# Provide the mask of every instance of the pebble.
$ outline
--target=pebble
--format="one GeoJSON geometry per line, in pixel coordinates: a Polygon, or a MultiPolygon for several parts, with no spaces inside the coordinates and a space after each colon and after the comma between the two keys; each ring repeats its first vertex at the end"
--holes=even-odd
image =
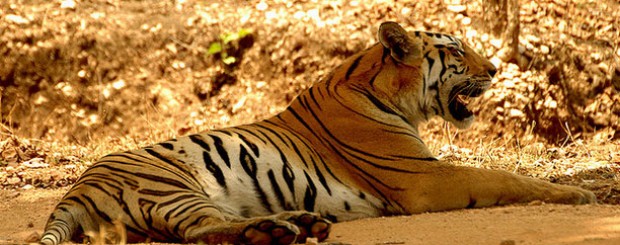
{"type": "Polygon", "coordinates": [[[492,39],[489,41],[491,45],[497,49],[500,49],[502,46],[502,42],[503,44],[502,40],[498,39],[492,39]]]}
{"type": "Polygon", "coordinates": [[[75,10],[76,6],[76,2],[73,0],[65,0],[61,2],[61,6],[59,6],[63,9],[66,9],[75,10]]]}
{"type": "Polygon", "coordinates": [[[14,24],[23,25],[29,24],[30,22],[29,20],[21,16],[10,14],[9,14],[5,16],[5,19],[10,22],[13,22],[14,24]]]}
{"type": "Polygon", "coordinates": [[[447,10],[452,12],[459,13],[466,11],[467,7],[463,5],[449,5],[445,8],[447,8],[447,10]]]}
{"type": "Polygon", "coordinates": [[[7,183],[10,185],[14,185],[20,183],[21,181],[22,180],[18,177],[12,177],[7,179],[7,183]]]}
{"type": "Polygon", "coordinates": [[[510,117],[517,118],[521,118],[525,116],[525,115],[521,110],[515,109],[510,109],[509,114],[510,117]]]}

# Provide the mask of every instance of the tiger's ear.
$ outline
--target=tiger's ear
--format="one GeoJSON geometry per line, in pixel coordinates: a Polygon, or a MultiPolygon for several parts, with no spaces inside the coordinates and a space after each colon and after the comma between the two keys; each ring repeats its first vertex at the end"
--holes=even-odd
{"type": "Polygon", "coordinates": [[[385,22],[380,25],[378,36],[379,41],[383,46],[391,51],[391,56],[398,61],[407,64],[413,64],[417,60],[422,58],[421,46],[420,42],[411,38],[410,37],[405,29],[395,22],[385,22]]]}

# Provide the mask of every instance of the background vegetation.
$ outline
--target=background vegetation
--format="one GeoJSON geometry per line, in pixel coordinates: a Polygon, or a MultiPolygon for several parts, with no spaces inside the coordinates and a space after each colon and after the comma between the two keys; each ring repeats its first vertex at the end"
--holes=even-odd
{"type": "Polygon", "coordinates": [[[380,23],[387,20],[397,21],[408,28],[450,33],[461,37],[500,68],[491,90],[475,103],[478,121],[471,130],[458,131],[439,120],[433,120],[421,129],[428,144],[436,154],[457,164],[503,169],[557,182],[579,185],[594,190],[603,202],[620,204],[619,170],[620,166],[620,14],[618,1],[562,0],[519,1],[517,41],[488,25],[495,15],[480,0],[370,1],[210,1],[188,0],[165,1],[71,0],[6,0],[0,4],[0,187],[6,189],[56,188],[72,184],[83,170],[104,154],[138,147],[185,134],[260,120],[281,111],[298,93],[317,81],[347,57],[376,42],[376,32],[380,23]]]}

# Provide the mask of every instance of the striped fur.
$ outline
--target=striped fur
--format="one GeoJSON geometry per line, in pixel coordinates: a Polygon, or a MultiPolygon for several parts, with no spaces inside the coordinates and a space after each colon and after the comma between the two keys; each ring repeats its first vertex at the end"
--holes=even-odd
{"type": "Polygon", "coordinates": [[[297,97],[286,110],[269,119],[251,124],[217,130],[181,137],[141,149],[105,156],[87,170],[63,198],[49,219],[40,243],[51,244],[78,239],[84,234],[105,232],[109,242],[118,242],[124,234],[115,233],[114,223],[123,223],[127,241],[202,242],[209,243],[288,244],[315,235],[324,240],[329,232],[330,222],[397,214],[408,214],[539,200],[563,203],[581,203],[596,202],[592,193],[573,187],[556,185],[504,172],[453,166],[435,158],[424,144],[416,127],[430,117],[439,116],[462,128],[470,125],[473,117],[457,100],[456,96],[478,96],[488,87],[495,70],[491,64],[456,38],[449,35],[425,32],[406,33],[397,23],[387,22],[380,26],[379,43],[351,57],[321,81],[297,97]]]}

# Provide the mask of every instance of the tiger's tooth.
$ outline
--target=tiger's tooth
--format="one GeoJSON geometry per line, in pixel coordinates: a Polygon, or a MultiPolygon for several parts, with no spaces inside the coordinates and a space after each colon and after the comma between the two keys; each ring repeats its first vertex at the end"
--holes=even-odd
{"type": "Polygon", "coordinates": [[[470,101],[470,97],[463,95],[457,95],[457,100],[461,103],[466,106],[468,105],[470,101]]]}

